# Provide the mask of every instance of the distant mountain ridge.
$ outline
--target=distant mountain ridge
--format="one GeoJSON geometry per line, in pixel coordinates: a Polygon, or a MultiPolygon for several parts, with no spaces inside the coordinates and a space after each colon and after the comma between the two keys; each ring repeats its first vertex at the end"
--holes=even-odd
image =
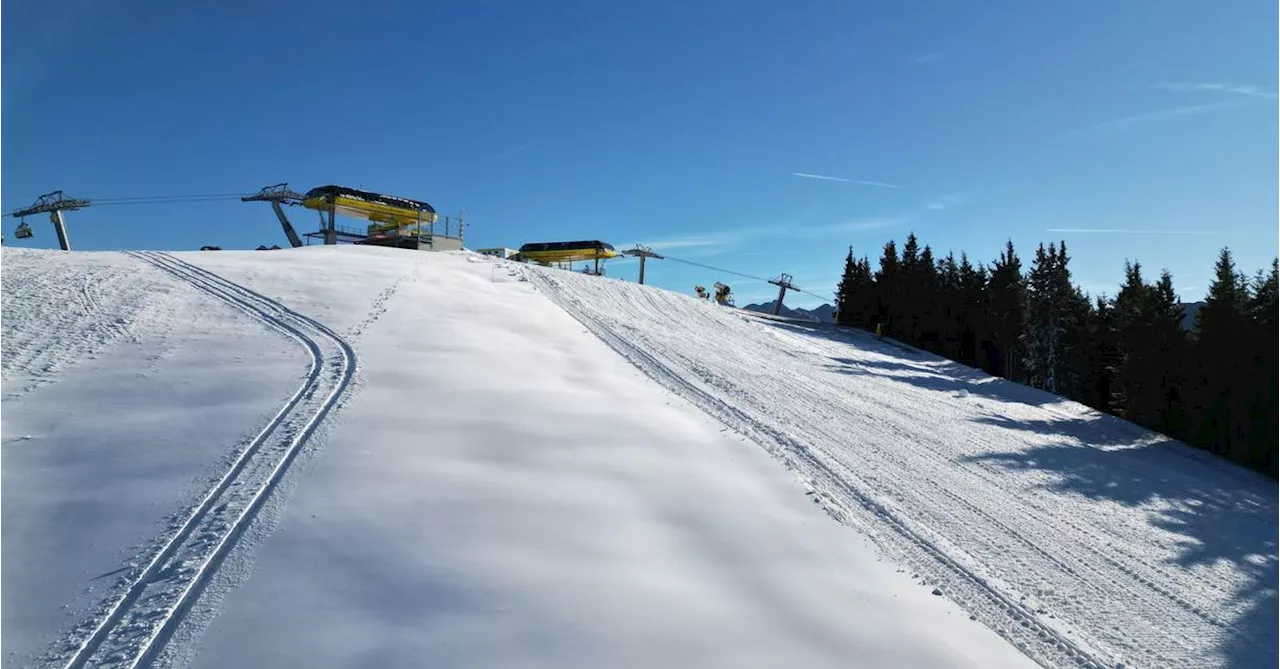
{"type": "Polygon", "coordinates": [[[1203,305],[1204,307],[1204,302],[1181,303],[1180,305],[1184,310],[1184,316],[1182,322],[1182,328],[1186,331],[1190,331],[1194,329],[1196,316],[1203,305]]]}
{"type": "MultiPolygon", "coordinates": [[[[784,302],[779,312],[780,316],[824,323],[835,323],[835,310],[832,304],[823,304],[813,309],[793,308],[787,307],[784,302]]],[[[742,308],[755,312],[771,314],[775,300],[764,303],[750,304],[742,308]]]]}

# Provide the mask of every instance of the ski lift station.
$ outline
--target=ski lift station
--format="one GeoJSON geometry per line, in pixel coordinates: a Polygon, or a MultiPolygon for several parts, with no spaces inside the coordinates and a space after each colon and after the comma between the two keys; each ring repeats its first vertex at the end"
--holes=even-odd
{"type": "MultiPolygon", "coordinates": [[[[148,198],[106,198],[103,204],[129,204],[170,203],[229,198],[247,202],[265,202],[269,203],[290,246],[299,247],[314,244],[334,245],[342,243],[384,246],[416,250],[451,251],[464,249],[465,213],[443,217],[428,202],[337,185],[323,185],[299,194],[285,182],[264,187],[250,195],[159,196],[148,198]],[[299,234],[285,207],[298,207],[316,212],[318,225],[313,231],[299,234]],[[339,224],[338,215],[363,221],[355,226],[339,224]]],[[[518,250],[505,247],[478,249],[479,254],[570,269],[578,262],[588,263],[585,273],[603,275],[602,262],[624,255],[640,257],[639,283],[644,283],[645,260],[664,257],[641,246],[621,253],[610,244],[599,240],[524,243],[518,250]]],[[[7,214],[20,220],[14,235],[21,240],[31,238],[35,233],[25,216],[49,214],[62,250],[71,249],[64,213],[89,208],[94,205],[94,200],[73,198],[60,191],[55,191],[41,196],[33,205],[7,214]]],[[[213,250],[220,247],[206,245],[203,249],[213,250]]],[[[728,295],[716,298],[723,303],[728,295]]],[[[272,248],[262,245],[259,250],[272,248]]]]}
{"type": "Polygon", "coordinates": [[[594,262],[594,269],[588,268],[587,272],[598,275],[602,274],[601,261],[614,258],[619,255],[612,245],[598,240],[586,240],[582,241],[525,243],[514,257],[522,261],[532,262],[546,266],[556,266],[572,268],[572,264],[579,261],[594,262]]]}
{"type": "Polygon", "coordinates": [[[265,201],[270,203],[291,245],[295,247],[311,244],[313,240],[326,244],[348,243],[387,246],[420,250],[462,250],[465,225],[464,214],[456,217],[440,216],[432,206],[426,202],[334,185],[321,186],[300,194],[289,189],[287,182],[266,187],[254,195],[243,197],[241,201],[265,201]],[[319,228],[300,237],[286,215],[282,205],[297,206],[316,211],[319,219],[319,228]],[[337,219],[338,213],[368,222],[363,229],[339,225],[337,219]]]}
{"type": "MultiPolygon", "coordinates": [[[[263,188],[255,194],[238,198],[245,202],[269,202],[291,246],[298,247],[316,242],[324,244],[350,243],[387,246],[420,250],[462,250],[465,228],[465,215],[442,216],[427,202],[334,185],[321,186],[302,193],[294,192],[285,182],[263,188]],[[300,235],[286,213],[284,206],[299,206],[316,212],[319,224],[317,230],[300,235]],[[339,224],[338,214],[349,218],[362,219],[366,223],[357,227],[339,224]]],[[[71,198],[59,190],[42,195],[33,205],[8,214],[21,220],[14,233],[18,239],[30,239],[35,233],[24,217],[42,214],[49,214],[61,249],[71,250],[64,213],[91,207],[94,200],[71,198]]],[[[186,201],[176,197],[116,198],[109,204],[142,204],[186,201]]],[[[224,196],[192,196],[192,201],[218,199],[224,196]]]]}
{"type": "MultiPolygon", "coordinates": [[[[252,195],[224,194],[214,195],[105,198],[102,204],[140,204],[169,203],[229,198],[247,202],[269,203],[291,247],[341,244],[375,245],[415,250],[452,251],[464,249],[465,215],[441,216],[428,202],[336,185],[319,186],[302,193],[292,190],[286,182],[264,187],[252,195]],[[316,212],[318,227],[313,231],[300,234],[284,208],[297,207],[316,212]],[[351,226],[338,223],[338,214],[363,221],[363,225],[351,226]]],[[[603,262],[625,255],[639,258],[638,283],[645,283],[646,259],[660,260],[665,257],[642,245],[620,252],[608,242],[591,240],[524,243],[518,250],[505,247],[476,249],[479,254],[573,271],[576,263],[586,263],[583,273],[604,276],[603,262]]],[[[71,249],[64,213],[89,208],[95,200],[73,198],[59,190],[42,195],[33,205],[7,214],[21,221],[13,233],[17,239],[29,239],[36,233],[24,217],[48,213],[62,250],[71,249]]],[[[790,282],[790,275],[783,274],[779,278],[767,281],[781,289],[772,313],[776,316],[788,289],[800,290],[790,282]]],[[[714,299],[720,305],[735,306],[728,285],[716,281],[714,299]]],[[[696,286],[697,297],[710,300],[714,296],[702,286],[696,286]]],[[[207,245],[200,250],[221,250],[217,245],[207,245]]],[[[258,251],[280,247],[260,245],[258,251]]]]}

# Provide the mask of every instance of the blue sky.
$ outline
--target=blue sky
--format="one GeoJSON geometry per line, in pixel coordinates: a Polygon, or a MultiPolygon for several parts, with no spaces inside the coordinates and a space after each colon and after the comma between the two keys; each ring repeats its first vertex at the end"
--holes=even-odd
{"type": "MultiPolygon", "coordinates": [[[[846,248],[876,258],[885,240],[914,232],[941,255],[951,249],[988,262],[1011,237],[1026,260],[1039,242],[1066,239],[1077,281],[1090,293],[1115,293],[1126,257],[1171,270],[1184,300],[1202,296],[1218,249],[1229,245],[1250,274],[1277,255],[1277,5],[1273,2],[792,2],[548,2],[238,3],[43,2],[6,5],[1,46],[3,135],[0,207],[9,212],[56,188],[88,198],[247,192],[284,180],[298,189],[335,183],[430,201],[441,212],[467,211],[469,246],[516,246],[525,241],[598,238],[620,245],[641,241],[675,257],[760,276],[789,272],[803,288],[826,295],[834,288],[846,248]]],[[[78,249],[252,247],[285,242],[267,205],[234,202],[98,207],[68,214],[71,239],[78,249]]],[[[733,285],[741,303],[771,297],[769,285],[669,261],[650,265],[648,282],[683,291],[721,279],[733,285]]],[[[31,220],[37,237],[19,243],[5,218],[6,244],[49,247],[57,243],[47,219],[31,220]]],[[[609,266],[610,275],[634,279],[634,260],[609,266]]],[[[312,213],[296,209],[295,223],[312,229],[312,213]]]]}

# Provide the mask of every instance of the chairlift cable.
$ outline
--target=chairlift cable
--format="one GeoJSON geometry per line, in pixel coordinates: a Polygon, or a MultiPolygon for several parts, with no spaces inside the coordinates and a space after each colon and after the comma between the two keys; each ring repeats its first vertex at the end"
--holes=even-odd
{"type": "Polygon", "coordinates": [[[165,199],[135,200],[127,201],[93,201],[91,206],[111,206],[134,205],[175,204],[213,202],[238,200],[240,196],[233,196],[229,197],[221,196],[219,197],[187,198],[165,199]]]}
{"type": "Polygon", "coordinates": [[[124,202],[148,200],[197,200],[217,198],[238,198],[244,196],[246,193],[216,193],[210,194],[168,195],[107,197],[97,198],[86,198],[95,204],[110,202],[124,202]]]}
{"type": "Polygon", "coordinates": [[[742,273],[735,271],[677,258],[668,255],[664,255],[665,259],[716,271],[738,276],[745,278],[768,283],[768,279],[742,273]]]}
{"type": "MultiPolygon", "coordinates": [[[[711,270],[738,276],[745,278],[762,282],[769,283],[768,279],[739,272],[692,261],[676,258],[669,255],[664,255],[664,258],[670,260],[711,270]]],[[[832,296],[824,296],[805,290],[797,288],[792,288],[791,290],[823,300],[830,300],[832,296]]]]}

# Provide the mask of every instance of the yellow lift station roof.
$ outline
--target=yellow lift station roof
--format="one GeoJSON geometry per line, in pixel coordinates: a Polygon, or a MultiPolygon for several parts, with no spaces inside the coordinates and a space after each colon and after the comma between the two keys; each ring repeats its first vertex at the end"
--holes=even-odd
{"type": "Polygon", "coordinates": [[[557,242],[534,243],[524,244],[519,250],[519,257],[541,263],[569,262],[589,260],[614,258],[618,255],[615,249],[610,244],[595,240],[587,241],[557,242]]]}
{"type": "Polygon", "coordinates": [[[437,220],[436,210],[428,203],[333,185],[329,185],[312,189],[305,194],[302,205],[307,208],[325,211],[331,207],[342,214],[375,222],[393,224],[399,226],[411,225],[421,222],[431,223],[437,220]]]}

